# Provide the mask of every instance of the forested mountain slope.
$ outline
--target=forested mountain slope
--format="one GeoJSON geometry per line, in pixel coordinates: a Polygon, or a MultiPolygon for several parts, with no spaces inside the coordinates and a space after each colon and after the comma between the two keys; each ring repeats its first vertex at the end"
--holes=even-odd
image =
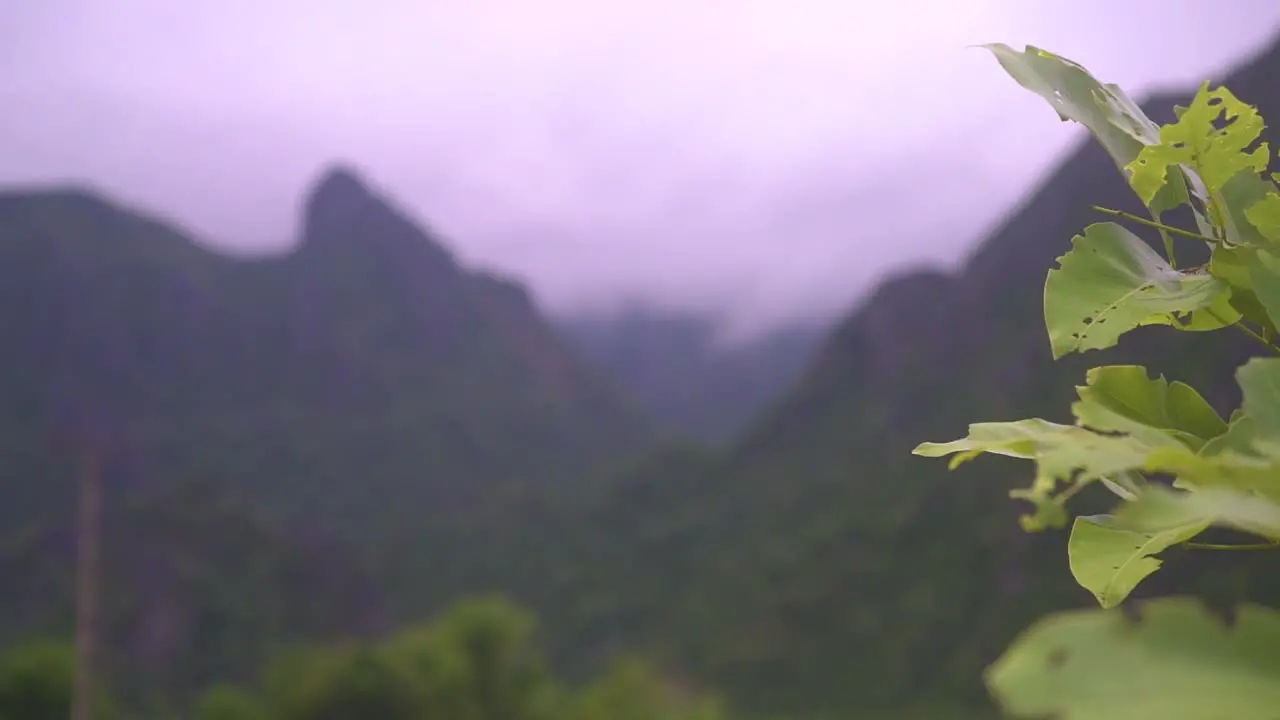
{"type": "MultiPolygon", "coordinates": [[[[7,597],[0,638],[68,626],[70,537],[77,463],[87,457],[101,464],[107,499],[107,564],[128,576],[154,579],[116,590],[140,593],[138,608],[172,607],[171,637],[156,643],[150,667],[212,655],[231,662],[213,646],[270,626],[280,598],[298,606],[286,624],[298,632],[351,632],[379,618],[424,614],[468,587],[474,577],[466,544],[478,547],[495,518],[531,509],[557,486],[570,494],[604,465],[646,448],[655,436],[647,419],[621,391],[575,356],[517,283],[463,268],[444,246],[346,169],[336,167],[319,180],[306,200],[299,246],[288,255],[240,261],[204,250],[179,230],[79,190],[23,191],[0,194],[0,340],[6,367],[0,386],[0,587],[28,586],[37,566],[55,574],[52,586],[7,597]],[[325,596],[299,572],[351,574],[342,591],[379,597],[378,610],[333,612],[323,621],[299,624],[308,593],[325,596]],[[150,529],[132,507],[146,497],[164,505],[152,515],[200,513],[200,502],[168,499],[194,484],[207,488],[229,508],[183,528],[150,529]],[[244,605],[216,631],[195,621],[216,609],[218,593],[184,593],[169,589],[176,561],[204,588],[241,587],[244,605]],[[294,571],[252,573],[255,552],[266,562],[284,554],[294,571]],[[186,559],[134,550],[158,542],[186,559]],[[260,539],[261,550],[223,548],[260,539]],[[327,537],[329,550],[313,548],[313,537],[327,537]]],[[[137,642],[149,611],[117,634],[122,647],[137,642]]]]}
{"type": "MultiPolygon", "coordinates": [[[[317,183],[306,204],[301,243],[292,254],[246,262],[206,252],[176,230],[80,192],[11,193],[0,197],[0,338],[9,367],[0,387],[0,407],[23,438],[47,444],[88,423],[108,440],[116,456],[133,455],[124,483],[163,483],[173,475],[212,477],[243,488],[278,509],[311,513],[318,522],[350,526],[368,506],[415,505],[414,513],[463,506],[496,484],[529,483],[530,467],[544,480],[642,446],[650,439],[647,423],[626,398],[566,348],[517,283],[461,268],[447,249],[346,171],[338,168],[317,183]]],[[[21,472],[48,480],[4,483],[1,507],[29,519],[68,508],[64,495],[40,500],[66,476],[56,467],[31,466],[21,472]]],[[[19,474],[12,453],[5,474],[19,474]]]]}

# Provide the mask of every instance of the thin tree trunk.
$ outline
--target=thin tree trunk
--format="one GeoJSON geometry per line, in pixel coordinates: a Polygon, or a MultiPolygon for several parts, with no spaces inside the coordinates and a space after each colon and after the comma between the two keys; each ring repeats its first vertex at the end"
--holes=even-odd
{"type": "Polygon", "coordinates": [[[79,501],[77,531],[77,557],[75,649],[76,661],[70,720],[92,720],[95,677],[94,666],[97,635],[99,581],[100,533],[102,498],[99,449],[94,442],[82,444],[79,462],[79,501]]]}

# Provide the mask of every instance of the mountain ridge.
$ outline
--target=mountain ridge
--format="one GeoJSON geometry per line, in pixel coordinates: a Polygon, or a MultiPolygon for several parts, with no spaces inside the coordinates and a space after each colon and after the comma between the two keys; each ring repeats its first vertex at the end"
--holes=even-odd
{"type": "MultiPolygon", "coordinates": [[[[440,239],[394,208],[354,174],[342,170],[323,175],[304,203],[303,239],[296,251],[270,258],[240,259],[207,248],[174,226],[81,189],[0,193],[0,344],[6,348],[7,370],[0,383],[0,583],[22,583],[31,568],[57,566],[74,520],[76,462],[90,445],[100,445],[110,538],[105,562],[132,577],[164,579],[138,585],[136,604],[173,619],[158,645],[146,617],[112,605],[114,649],[147,648],[145,668],[173,667],[174,683],[190,688],[232,661],[201,658],[198,618],[232,613],[212,587],[236,587],[237,566],[248,561],[219,534],[251,522],[267,556],[279,557],[287,577],[253,574],[241,589],[272,607],[315,583],[291,580],[331,561],[358,595],[363,586],[387,607],[358,612],[334,608],[307,632],[365,632],[369,612],[386,622],[429,614],[457,594],[488,587],[481,548],[472,563],[457,563],[454,549],[484,532],[490,517],[533,502],[552,487],[588,482],[597,465],[645,448],[657,439],[650,421],[606,378],[574,355],[521,283],[461,266],[440,239]],[[247,507],[195,522],[203,500],[166,500],[164,513],[192,513],[195,536],[183,540],[180,527],[131,534],[128,526],[144,517],[130,507],[143,497],[168,497],[196,484],[247,507]],[[197,569],[178,584],[184,560],[135,550],[155,542],[185,548],[197,569]],[[203,597],[174,587],[206,587],[203,597]]],[[[60,581],[38,605],[25,594],[0,617],[0,637],[12,638],[25,629],[66,627],[70,584],[60,581]]],[[[261,617],[233,613],[225,618],[230,637],[244,637],[261,617]]],[[[245,670],[258,660],[239,654],[245,670]]]]}

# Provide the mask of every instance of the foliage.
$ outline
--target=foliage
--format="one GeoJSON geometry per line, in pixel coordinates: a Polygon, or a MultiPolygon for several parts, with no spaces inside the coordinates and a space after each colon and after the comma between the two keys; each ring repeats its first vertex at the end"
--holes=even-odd
{"type": "Polygon", "coordinates": [[[317,649],[305,654],[295,655],[291,662],[275,668],[270,697],[275,716],[283,720],[341,720],[358,717],[377,717],[389,720],[415,720],[419,715],[418,698],[410,678],[372,649],[363,647],[347,647],[317,649]]]}
{"type": "Polygon", "coordinates": [[[1145,603],[1139,620],[1118,613],[1087,610],[1053,615],[1036,623],[988,672],[987,679],[1010,713],[1020,717],[1059,717],[1098,720],[1129,720],[1133,718],[1231,718],[1235,720],[1271,720],[1280,704],[1280,652],[1280,614],[1258,606],[1244,605],[1232,619],[1212,616],[1199,602],[1184,598],[1168,598],[1145,603]]]}
{"type": "Polygon", "coordinates": [[[200,697],[195,710],[195,720],[271,720],[268,711],[261,700],[239,688],[227,685],[219,685],[211,688],[200,697]]]}
{"type": "Polygon", "coordinates": [[[1257,607],[1244,608],[1234,633],[1225,632],[1190,601],[1166,600],[1149,604],[1136,629],[1115,607],[1160,566],[1159,552],[1190,543],[1213,525],[1260,536],[1260,548],[1280,545],[1280,357],[1280,334],[1280,234],[1276,230],[1280,175],[1267,175],[1270,154],[1260,114],[1225,88],[1202,85],[1190,106],[1176,108],[1176,121],[1159,127],[1116,86],[1099,83],[1079,64],[1032,46],[1020,53],[1004,45],[991,45],[999,62],[1020,84],[1046,98],[1064,118],[1085,124],[1109,153],[1151,215],[1151,220],[1109,210],[1126,221],[1158,230],[1166,248],[1163,258],[1130,230],[1114,222],[1092,224],[1078,236],[1045,281],[1044,318],[1054,358],[1108,348],[1139,327],[1158,325],[1181,331],[1239,330],[1257,341],[1268,357],[1252,357],[1235,372],[1243,403],[1225,419],[1190,385],[1150,377],[1144,367],[1112,365],[1090,369],[1071,409],[1075,422],[1069,425],[1037,419],[971,425],[968,437],[948,443],[922,443],[914,452],[931,457],[950,455],[953,468],[985,452],[1034,461],[1033,484],[1013,494],[1035,507],[1022,523],[1030,532],[1066,525],[1068,500],[1090,485],[1102,485],[1121,500],[1111,513],[1076,517],[1068,544],[1069,565],[1076,580],[1095,595],[1101,610],[1052,617],[1032,627],[988,673],[988,686],[1007,711],[1020,717],[1263,717],[1274,712],[1280,678],[1280,613],[1257,607]],[[1174,237],[1208,253],[1208,264],[1177,269],[1174,237]],[[1163,214],[1189,204],[1195,229],[1165,224],[1163,214]],[[1113,685],[1122,672],[1127,685],[1113,685]]]}
{"type": "MultiPolygon", "coordinates": [[[[402,630],[379,643],[293,649],[267,669],[261,689],[273,720],[340,720],[357,717],[417,720],[582,720],[641,718],[645,720],[719,720],[722,716],[716,697],[677,694],[638,659],[617,664],[614,669],[578,694],[566,691],[546,668],[533,643],[535,626],[532,615],[498,596],[464,600],[430,623],[402,630]]],[[[218,707],[243,703],[244,696],[218,695],[218,707]]],[[[227,714],[228,720],[243,716],[227,714]]]]}
{"type": "Polygon", "coordinates": [[[559,689],[533,643],[535,621],[527,612],[500,598],[488,597],[461,602],[428,627],[394,636],[382,651],[415,681],[416,686],[424,693],[422,704],[437,709],[439,716],[467,720],[538,720],[552,717],[558,698],[559,689]]]}
{"type": "Polygon", "coordinates": [[[572,720],[720,720],[724,715],[719,700],[713,697],[682,697],[669,687],[640,660],[624,659],[615,664],[609,673],[583,692],[574,705],[571,715],[572,720]]]}
{"type": "MultiPolygon", "coordinates": [[[[534,616],[512,602],[493,595],[462,600],[430,622],[401,629],[380,641],[298,645],[284,650],[262,670],[256,686],[213,685],[197,698],[190,714],[197,720],[347,720],[374,717],[389,720],[720,720],[725,717],[720,698],[670,683],[637,657],[616,662],[606,673],[577,691],[561,684],[549,671],[536,645],[534,616]]],[[[73,654],[68,644],[46,643],[21,647],[0,658],[0,720],[64,719],[69,709],[73,654]]],[[[115,704],[104,696],[96,715],[101,720],[116,718],[115,704]]],[[[171,709],[145,717],[174,715],[171,709]]]]}
{"type": "Polygon", "coordinates": [[[405,629],[380,644],[301,649],[291,652],[268,669],[265,688],[270,705],[280,720],[323,720],[347,717],[384,717],[389,719],[452,718],[459,720],[486,720],[493,718],[532,720],[548,717],[557,691],[529,642],[533,624],[526,613],[500,600],[487,599],[461,603],[446,615],[427,625],[405,629]]]}
{"type": "MultiPolygon", "coordinates": [[[[65,720],[70,711],[74,665],[74,650],[69,644],[44,642],[23,646],[12,650],[0,659],[0,720],[65,720]]],[[[107,696],[101,693],[95,707],[95,716],[101,720],[114,717],[114,702],[107,696]]]]}

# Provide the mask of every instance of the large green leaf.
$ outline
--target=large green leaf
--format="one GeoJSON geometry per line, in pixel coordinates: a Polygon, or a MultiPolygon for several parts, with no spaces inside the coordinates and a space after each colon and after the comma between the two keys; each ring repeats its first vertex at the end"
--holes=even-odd
{"type": "Polygon", "coordinates": [[[1243,394],[1242,411],[1257,423],[1257,438],[1254,445],[1268,445],[1273,447],[1261,448],[1265,452],[1280,443],[1280,358],[1253,358],[1240,367],[1237,373],[1237,381],[1243,394]]]}
{"type": "Polygon", "coordinates": [[[1181,273],[1173,269],[1149,246],[1133,233],[1115,223],[1098,223],[1090,226],[1073,239],[1072,249],[1059,259],[1059,267],[1048,272],[1044,293],[1044,313],[1054,359],[1069,353],[1108,348],[1115,345],[1121,335],[1142,325],[1160,324],[1187,329],[1195,311],[1206,311],[1212,319],[1196,323],[1193,329],[1212,329],[1236,322],[1240,315],[1229,305],[1230,291],[1226,283],[1203,272],[1181,273]]]}
{"type": "Polygon", "coordinates": [[[1214,487],[1260,493],[1280,502],[1280,358],[1253,358],[1237,371],[1237,381],[1243,396],[1243,405],[1233,416],[1227,432],[1209,441],[1194,456],[1169,448],[1157,448],[1148,456],[1145,470],[1177,475],[1179,487],[1202,488],[1214,487]]]}
{"type": "MultiPolygon", "coordinates": [[[[1132,471],[1143,466],[1154,448],[1136,437],[1100,434],[1081,427],[1054,423],[1039,419],[1030,419],[1013,422],[970,424],[968,437],[945,443],[922,442],[913,453],[931,458],[954,454],[950,464],[952,468],[982,452],[1035,460],[1036,471],[1031,487],[1011,491],[1010,496],[1032,503],[1035,510],[1020,519],[1024,529],[1032,532],[1065,525],[1067,518],[1065,508],[1066,494],[1054,494],[1061,481],[1077,486],[1101,480],[1120,497],[1130,497],[1142,486],[1142,478],[1132,471]]],[[[1164,442],[1188,452],[1187,448],[1171,436],[1166,436],[1164,442]]]]}
{"type": "Polygon", "coordinates": [[[1079,516],[1074,522],[1068,544],[1068,553],[1070,569],[1077,582],[1092,593],[1103,608],[1113,607],[1125,599],[1140,582],[1159,568],[1162,562],[1153,556],[1174,545],[1190,540],[1209,526],[1209,520],[1198,520],[1149,532],[1114,526],[1111,515],[1079,516]]]}
{"type": "Polygon", "coordinates": [[[1194,455],[1180,448],[1166,447],[1156,448],[1147,456],[1144,470],[1176,475],[1178,487],[1203,489],[1214,488],[1259,493],[1280,502],[1280,358],[1253,358],[1237,370],[1237,381],[1243,397],[1242,408],[1232,417],[1227,432],[1209,440],[1194,455]]]}
{"type": "Polygon", "coordinates": [[[1015,718],[1050,718],[1057,720],[1275,720],[1280,704],[1280,613],[1251,604],[1236,610],[1234,623],[1225,623],[1192,598],[1172,598],[1144,603],[1137,618],[1117,610],[1087,610],[1056,614],[1040,620],[1026,630],[986,672],[986,684],[1005,713],[1015,718]]]}
{"type": "MultiPolygon", "coordinates": [[[[1234,176],[1221,188],[1220,201],[1225,207],[1225,241],[1229,246],[1242,245],[1263,247],[1272,246],[1276,240],[1267,238],[1272,231],[1270,215],[1272,208],[1270,198],[1277,193],[1276,185],[1248,167],[1234,176]]],[[[1197,208],[1196,217],[1202,233],[1208,235],[1214,235],[1214,227],[1205,227],[1209,221],[1197,208]]],[[[1197,198],[1204,195],[1202,184],[1198,188],[1197,198]]],[[[1193,186],[1200,181],[1196,177],[1193,186]]]]}
{"type": "Polygon", "coordinates": [[[924,442],[915,448],[913,454],[929,457],[941,457],[956,453],[950,465],[954,467],[982,453],[989,453],[1036,460],[1039,476],[1067,478],[1081,471],[1094,475],[1105,475],[1141,466],[1150,450],[1149,446],[1134,438],[1114,435],[1102,435],[1077,426],[1059,424],[1039,419],[1028,419],[1013,422],[977,423],[969,425],[969,435],[961,439],[944,443],[924,442]]]}
{"type": "Polygon", "coordinates": [[[1034,458],[1046,438],[1073,431],[1072,427],[1039,419],[1028,419],[1012,422],[972,423],[969,427],[969,435],[965,438],[944,443],[922,442],[913,450],[913,454],[929,457],[943,457],[947,455],[956,454],[948,466],[952,468],[984,452],[1024,459],[1034,458]]]}
{"type": "MultiPolygon", "coordinates": [[[[1228,448],[1220,452],[1208,452],[1204,450],[1197,454],[1180,448],[1157,448],[1150,453],[1143,469],[1147,472],[1176,476],[1174,487],[1203,490],[1215,488],[1263,493],[1271,498],[1280,498],[1280,468],[1273,459],[1228,448]]],[[[1249,423],[1243,422],[1233,426],[1238,429],[1249,427],[1249,423]]]]}
{"type": "Polygon", "coordinates": [[[1261,143],[1251,150],[1264,128],[1263,120],[1254,108],[1240,101],[1224,87],[1210,90],[1207,81],[1201,87],[1190,106],[1181,113],[1177,121],[1159,128],[1159,144],[1146,145],[1126,167],[1131,185],[1145,204],[1151,205],[1172,176],[1182,180],[1176,171],[1182,166],[1193,168],[1202,186],[1192,183],[1192,191],[1198,194],[1215,227],[1228,228],[1232,224],[1220,195],[1228,181],[1245,170],[1259,175],[1266,170],[1269,157],[1267,143],[1261,143]]]}
{"type": "Polygon", "coordinates": [[[1246,218],[1259,232],[1263,237],[1274,243],[1280,243],[1280,192],[1273,190],[1262,199],[1244,209],[1246,218]]]}
{"type": "MultiPolygon", "coordinates": [[[[1062,120],[1070,120],[1086,126],[1108,152],[1118,167],[1122,169],[1137,158],[1143,147],[1160,143],[1159,128],[1123,90],[1114,84],[1102,84],[1082,66],[1066,58],[1030,45],[1022,53],[1005,44],[994,43],[983,46],[992,52],[1005,71],[1022,86],[1042,97],[1055,109],[1062,120]]],[[[1148,204],[1157,212],[1176,207],[1186,202],[1186,187],[1175,180],[1164,187],[1156,201],[1148,204]]]]}
{"type": "Polygon", "coordinates": [[[1246,402],[1227,425],[1190,386],[1151,378],[1138,366],[1106,366],[1090,371],[1086,386],[1076,388],[1081,398],[1072,408],[1081,425],[1064,425],[1035,418],[1012,422],[971,424],[966,437],[946,443],[922,442],[913,453],[931,458],[952,455],[951,468],[984,452],[1034,460],[1036,468],[1034,484],[1011,495],[1035,504],[1037,513],[1024,519],[1030,530],[1063,525],[1066,519],[1061,503],[1053,497],[1060,483],[1079,484],[1102,481],[1119,496],[1129,500],[1142,485],[1139,471],[1176,476],[1179,487],[1247,490],[1280,500],[1280,358],[1255,359],[1244,365],[1237,375],[1246,402]]]}
{"type": "MultiPolygon", "coordinates": [[[[1260,322],[1274,337],[1280,321],[1280,257],[1267,250],[1246,248],[1237,248],[1240,260],[1245,266],[1249,283],[1253,293],[1265,314],[1265,322],[1260,322]]],[[[1222,250],[1223,255],[1228,251],[1222,250]]]]}
{"type": "Polygon", "coordinates": [[[1211,274],[1231,285],[1230,305],[1246,319],[1256,324],[1272,337],[1279,334],[1271,315],[1280,312],[1280,275],[1266,272],[1268,268],[1260,265],[1256,256],[1257,250],[1251,247],[1217,245],[1213,249],[1209,267],[1211,274]]]}
{"type": "Polygon", "coordinates": [[[1263,496],[1247,492],[1216,488],[1191,491],[1176,491],[1150,486],[1135,500],[1125,504],[1117,510],[1111,522],[1112,526],[1132,532],[1160,534],[1198,524],[1230,527],[1280,541],[1280,503],[1263,496]]]}
{"type": "Polygon", "coordinates": [[[1132,435],[1153,446],[1169,444],[1169,438],[1176,438],[1197,451],[1207,441],[1228,431],[1228,425],[1197,391],[1182,382],[1169,383],[1163,377],[1149,378],[1146,369],[1140,366],[1106,366],[1090,369],[1087,374],[1086,385],[1076,387],[1080,400],[1072,406],[1073,414],[1082,425],[1097,430],[1122,432],[1132,435]]]}

